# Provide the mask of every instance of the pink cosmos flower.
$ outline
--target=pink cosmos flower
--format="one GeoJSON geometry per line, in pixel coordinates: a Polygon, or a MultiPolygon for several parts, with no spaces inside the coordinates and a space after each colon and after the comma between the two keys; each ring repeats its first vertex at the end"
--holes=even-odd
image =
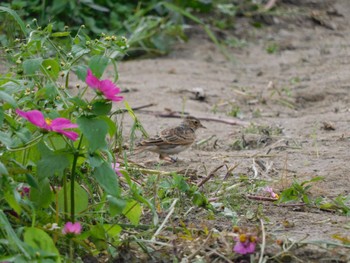
{"type": "Polygon", "coordinates": [[[18,109],[16,111],[17,114],[26,119],[33,124],[38,127],[45,130],[59,133],[74,141],[78,138],[79,134],[73,131],[68,131],[65,129],[76,128],[79,126],[77,124],[73,124],[69,119],[61,118],[57,118],[52,120],[44,117],[43,113],[37,110],[34,110],[26,112],[25,112],[18,109]]]}
{"type": "Polygon", "coordinates": [[[120,96],[116,96],[120,93],[120,89],[111,81],[107,79],[105,80],[100,80],[92,74],[92,72],[89,68],[87,72],[86,82],[91,88],[96,89],[102,93],[106,98],[107,99],[113,101],[122,101],[124,97],[120,96]]]}
{"type": "Polygon", "coordinates": [[[71,234],[77,235],[81,233],[82,227],[80,223],[78,222],[74,223],[70,222],[67,222],[64,226],[63,230],[62,231],[62,232],[64,235],[71,234]]]}
{"type": "Polygon", "coordinates": [[[117,174],[120,176],[122,176],[121,172],[120,171],[120,164],[116,162],[117,163],[113,163],[112,166],[114,170],[116,173],[117,174]]]}
{"type": "Polygon", "coordinates": [[[255,252],[256,244],[256,237],[250,236],[245,235],[247,234],[241,234],[239,237],[234,239],[238,242],[235,245],[233,250],[237,253],[243,255],[247,254],[251,254],[255,252]]]}
{"type": "Polygon", "coordinates": [[[276,193],[275,193],[271,187],[266,187],[264,190],[270,194],[272,198],[278,199],[279,197],[280,196],[276,193]]]}

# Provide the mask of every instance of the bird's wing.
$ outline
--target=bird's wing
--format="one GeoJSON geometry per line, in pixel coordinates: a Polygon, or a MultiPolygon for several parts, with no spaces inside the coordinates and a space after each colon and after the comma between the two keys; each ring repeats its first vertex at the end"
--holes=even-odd
{"type": "Polygon", "coordinates": [[[189,128],[180,126],[175,128],[163,130],[159,135],[162,140],[167,144],[184,145],[192,144],[194,142],[195,138],[195,134],[193,130],[189,128]]]}
{"type": "Polygon", "coordinates": [[[156,136],[152,137],[151,137],[140,142],[138,146],[152,146],[173,145],[188,145],[193,143],[195,139],[195,134],[193,130],[188,128],[180,127],[176,127],[174,128],[166,129],[160,132],[160,134],[156,136]]]}

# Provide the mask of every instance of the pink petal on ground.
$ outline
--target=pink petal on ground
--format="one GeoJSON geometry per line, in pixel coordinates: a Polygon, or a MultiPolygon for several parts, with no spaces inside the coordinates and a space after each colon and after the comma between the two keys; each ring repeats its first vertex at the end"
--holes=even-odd
{"type": "Polygon", "coordinates": [[[85,80],[88,85],[92,88],[95,89],[100,87],[100,85],[101,81],[96,77],[93,75],[91,70],[89,68],[87,71],[87,75],[85,80]]]}
{"type": "Polygon", "coordinates": [[[26,119],[33,124],[39,128],[48,129],[48,125],[46,124],[45,119],[43,113],[37,110],[34,110],[26,112],[16,109],[16,113],[22,117],[26,119]]]}

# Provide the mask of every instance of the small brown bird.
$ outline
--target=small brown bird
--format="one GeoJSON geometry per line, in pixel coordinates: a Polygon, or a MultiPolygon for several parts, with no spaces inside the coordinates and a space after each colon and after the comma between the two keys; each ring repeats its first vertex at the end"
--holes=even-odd
{"type": "Polygon", "coordinates": [[[185,150],[190,147],[195,140],[195,131],[199,128],[205,128],[197,118],[191,116],[187,116],[180,125],[175,127],[166,129],[160,132],[160,134],[150,138],[144,140],[137,144],[136,151],[139,152],[145,151],[145,150],[153,152],[158,153],[160,159],[174,162],[175,160],[168,155],[177,154],[185,150]]]}

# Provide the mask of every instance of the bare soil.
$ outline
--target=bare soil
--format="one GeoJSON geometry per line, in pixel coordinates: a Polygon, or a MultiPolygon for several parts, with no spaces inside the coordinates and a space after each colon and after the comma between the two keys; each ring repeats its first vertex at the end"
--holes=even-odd
{"type": "MultiPolygon", "coordinates": [[[[262,179],[271,181],[271,185],[278,192],[289,186],[294,178],[300,182],[322,175],[325,180],[312,184],[310,195],[333,199],[339,195],[348,195],[350,188],[349,135],[350,49],[350,2],[346,0],[324,1],[309,1],[282,1],[279,6],[286,15],[261,17],[264,26],[258,29],[251,26],[245,18],[237,19],[235,32],[225,32],[226,37],[233,33],[246,41],[244,47],[228,50],[235,60],[229,61],[207,37],[196,26],[191,30],[189,42],[177,45],[173,52],[165,57],[121,62],[119,70],[119,86],[130,91],[124,95],[129,104],[133,107],[154,103],[153,107],[135,112],[149,134],[155,134],[164,128],[178,124],[181,119],[158,117],[156,113],[185,112],[197,117],[237,121],[237,126],[212,120],[201,121],[208,128],[197,131],[197,142],[210,138],[206,143],[193,145],[191,149],[179,154],[179,160],[173,164],[164,164],[159,168],[156,153],[131,155],[130,159],[147,167],[170,171],[193,169],[199,179],[204,178],[211,171],[223,163],[230,167],[237,165],[230,175],[234,177],[245,175],[252,179],[262,179]],[[192,91],[197,88],[204,90],[205,100],[199,100],[192,91]]],[[[342,214],[304,206],[281,206],[257,200],[251,203],[251,210],[260,208],[263,215],[267,236],[282,240],[286,237],[290,240],[300,243],[278,260],[285,262],[349,262],[350,250],[345,248],[336,248],[309,244],[320,242],[325,246],[330,243],[341,243],[334,235],[350,238],[350,219],[342,214]]],[[[219,216],[206,225],[229,232],[233,224],[230,218],[219,216]]],[[[254,224],[245,218],[249,207],[238,211],[241,225],[254,224]]],[[[202,223],[200,212],[192,212],[192,222],[198,226],[202,223]]],[[[215,173],[215,179],[223,180],[227,171],[224,167],[215,173]]],[[[265,253],[278,253],[278,249],[267,248],[265,253]]],[[[130,126],[125,125],[126,134],[130,126]]]]}

